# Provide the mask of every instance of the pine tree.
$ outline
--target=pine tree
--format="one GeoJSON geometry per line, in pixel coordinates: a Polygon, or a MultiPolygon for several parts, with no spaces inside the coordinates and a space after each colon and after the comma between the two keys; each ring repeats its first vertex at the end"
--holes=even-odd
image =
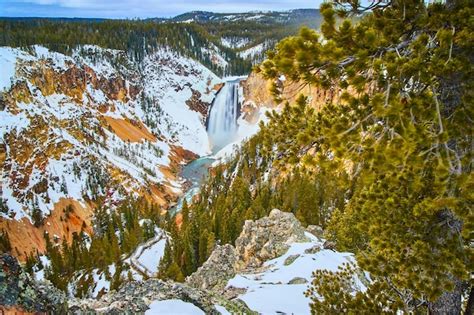
{"type": "Polygon", "coordinates": [[[34,226],[38,228],[39,227],[43,225],[44,221],[44,219],[43,214],[38,205],[36,200],[33,206],[32,213],[32,218],[34,226]]]}
{"type": "Polygon", "coordinates": [[[185,227],[188,224],[189,220],[189,209],[188,204],[186,198],[183,198],[182,208],[181,209],[182,219],[182,223],[185,227]]]}
{"type": "Polygon", "coordinates": [[[259,69],[263,75],[274,82],[272,90],[277,100],[281,100],[282,87],[277,82],[281,75],[292,81],[309,84],[333,96],[319,113],[308,107],[305,98],[300,98],[295,106],[287,106],[281,114],[271,113],[269,123],[261,132],[271,140],[264,143],[270,153],[276,145],[280,154],[277,166],[282,170],[303,164],[319,166],[325,156],[351,166],[335,168],[330,174],[347,173],[353,181],[348,200],[331,215],[328,236],[336,240],[340,250],[356,251],[358,266],[370,272],[373,282],[365,294],[340,299],[348,275],[317,272],[311,292],[313,312],[373,312],[422,311],[427,309],[434,314],[460,314],[462,286],[469,285],[469,272],[473,270],[472,241],[473,204],[472,145],[474,107],[472,98],[473,76],[472,24],[469,19],[474,14],[472,2],[452,1],[427,5],[421,1],[373,2],[371,8],[354,24],[347,18],[336,25],[336,12],[347,17],[347,11],[337,9],[350,7],[354,11],[363,11],[359,1],[335,1],[337,8],[328,2],[320,6],[324,21],[320,33],[302,28],[300,35],[282,40],[259,69]],[[324,300],[319,299],[316,292],[322,292],[324,300]]]}
{"type": "Polygon", "coordinates": [[[7,253],[11,251],[12,249],[11,244],[8,233],[4,230],[2,229],[1,233],[0,234],[0,253],[7,253]]]}

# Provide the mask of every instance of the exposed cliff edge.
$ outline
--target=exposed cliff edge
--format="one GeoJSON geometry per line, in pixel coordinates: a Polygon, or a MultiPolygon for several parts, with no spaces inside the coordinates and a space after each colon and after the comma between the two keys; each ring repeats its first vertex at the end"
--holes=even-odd
{"type": "Polygon", "coordinates": [[[335,90],[327,91],[307,84],[296,82],[291,82],[282,76],[277,80],[277,84],[283,92],[281,96],[282,101],[278,103],[274,99],[270,92],[269,86],[271,82],[262,77],[262,75],[256,72],[252,72],[247,79],[241,82],[245,101],[242,106],[242,110],[245,114],[244,119],[251,123],[256,123],[259,119],[259,110],[262,108],[276,109],[288,102],[293,105],[300,94],[308,97],[309,106],[319,109],[329,102],[335,102],[339,100],[340,96],[340,91],[335,90]]]}
{"type": "MultiPolygon", "coordinates": [[[[254,311],[262,313],[276,312],[297,313],[309,313],[309,300],[303,294],[311,280],[311,272],[317,269],[326,269],[334,271],[342,264],[354,260],[353,255],[349,253],[340,253],[323,248],[323,241],[303,228],[293,214],[273,210],[269,216],[256,221],[247,221],[235,247],[231,245],[217,246],[206,263],[187,279],[184,284],[152,279],[141,282],[133,282],[125,284],[117,291],[113,291],[103,296],[98,300],[74,300],[69,303],[69,310],[76,313],[91,312],[110,314],[124,312],[144,313],[150,308],[163,307],[170,303],[175,307],[174,311],[179,313],[182,307],[193,307],[207,314],[232,313],[250,313],[254,311]],[[281,294],[287,298],[268,303],[272,294],[281,294]]],[[[309,229],[319,234],[319,230],[313,227],[309,229]]],[[[355,276],[355,281],[363,288],[361,282],[355,276]]]]}

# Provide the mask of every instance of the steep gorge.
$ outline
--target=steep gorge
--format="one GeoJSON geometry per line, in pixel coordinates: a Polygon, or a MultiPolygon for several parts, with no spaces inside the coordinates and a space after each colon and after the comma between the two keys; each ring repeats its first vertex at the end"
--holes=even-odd
{"type": "Polygon", "coordinates": [[[120,51],[107,50],[92,46],[85,47],[70,57],[35,46],[33,52],[26,52],[19,49],[2,48],[0,60],[4,69],[11,69],[10,73],[4,73],[12,79],[3,83],[1,120],[0,127],[3,137],[0,149],[2,176],[0,229],[8,232],[15,255],[21,259],[32,252],[44,252],[45,246],[42,233],[46,232],[59,243],[84,229],[88,233],[92,233],[91,220],[98,202],[112,205],[130,194],[138,194],[166,209],[182,193],[178,175],[181,165],[207,152],[209,146],[204,124],[206,111],[214,97],[214,87],[220,80],[211,72],[197,62],[167,50],[162,50],[146,58],[140,66],[131,61],[120,51]]]}

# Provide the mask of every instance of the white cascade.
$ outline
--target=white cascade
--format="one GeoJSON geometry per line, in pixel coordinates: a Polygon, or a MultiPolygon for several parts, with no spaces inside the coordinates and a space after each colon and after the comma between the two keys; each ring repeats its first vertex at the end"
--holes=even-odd
{"type": "Polygon", "coordinates": [[[208,124],[208,133],[213,152],[217,152],[228,144],[233,142],[236,137],[238,129],[237,120],[239,113],[239,84],[240,80],[236,80],[232,81],[227,81],[222,89],[220,90],[215,99],[209,115],[208,124]]]}

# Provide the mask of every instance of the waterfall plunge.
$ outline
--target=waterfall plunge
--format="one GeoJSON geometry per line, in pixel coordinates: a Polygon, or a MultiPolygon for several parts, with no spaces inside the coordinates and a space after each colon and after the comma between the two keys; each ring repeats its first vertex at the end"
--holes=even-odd
{"type": "Polygon", "coordinates": [[[235,140],[238,128],[237,124],[237,120],[239,113],[239,84],[240,80],[235,80],[233,81],[227,81],[224,86],[219,92],[215,99],[209,115],[208,126],[208,133],[213,152],[216,152],[235,140]]]}

